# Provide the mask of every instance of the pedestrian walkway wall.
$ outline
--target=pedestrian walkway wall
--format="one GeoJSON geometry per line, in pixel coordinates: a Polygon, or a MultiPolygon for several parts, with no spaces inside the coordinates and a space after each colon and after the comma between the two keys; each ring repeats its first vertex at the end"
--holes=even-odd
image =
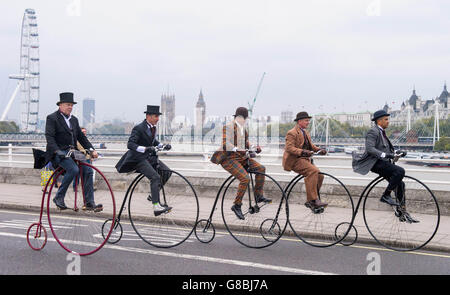
{"type": "MultiPolygon", "coordinates": [[[[40,170],[25,168],[20,168],[0,167],[0,183],[35,185],[40,185],[40,170]]],[[[187,178],[193,186],[198,196],[201,197],[214,198],[226,177],[204,177],[192,176],[187,178]]],[[[408,211],[425,213],[430,202],[429,195],[426,191],[412,188],[407,190],[408,206],[408,211]]],[[[138,174],[121,174],[114,172],[103,173],[110,183],[117,199],[122,197],[125,193],[129,185],[138,174]]],[[[331,195],[333,198],[327,198],[327,202],[331,205],[346,207],[351,206],[345,191],[342,187],[335,184],[324,183],[321,192],[331,195]]],[[[433,191],[434,194],[438,201],[441,215],[445,215],[450,216],[450,191],[433,191]]],[[[169,183],[166,192],[183,194],[189,191],[179,177],[174,176],[169,183]]],[[[302,180],[294,189],[290,197],[289,202],[301,203],[306,201],[305,188],[302,180]]],[[[271,182],[267,181],[265,187],[265,196],[275,199],[280,197],[279,189],[271,182]]],[[[360,195],[364,189],[364,186],[352,185],[348,185],[347,188],[353,199],[354,206],[356,206],[360,195]]],[[[378,185],[372,192],[370,196],[374,199],[379,198],[382,194],[384,189],[384,185],[378,185]]],[[[238,182],[235,180],[228,190],[227,197],[234,197],[238,182]]],[[[100,190],[106,188],[106,184],[100,181],[101,178],[97,176],[95,182],[96,188],[100,190]]],[[[374,201],[367,202],[369,209],[377,209],[379,202],[374,201]]],[[[142,191],[147,189],[148,181],[135,189],[142,191]]],[[[280,181],[279,184],[283,190],[288,185],[288,181],[280,181]]]]}

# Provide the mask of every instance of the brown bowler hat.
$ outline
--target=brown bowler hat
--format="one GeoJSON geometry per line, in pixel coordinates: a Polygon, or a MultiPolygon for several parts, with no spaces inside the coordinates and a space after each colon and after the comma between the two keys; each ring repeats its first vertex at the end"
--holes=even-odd
{"type": "Polygon", "coordinates": [[[311,119],[312,117],[307,114],[309,113],[305,112],[301,112],[299,113],[298,113],[295,120],[294,121],[296,122],[302,119],[306,119],[307,118],[311,119]]]}
{"type": "Polygon", "coordinates": [[[239,107],[236,111],[235,115],[234,116],[234,117],[241,116],[245,119],[247,119],[249,117],[249,113],[247,108],[243,107],[239,107]]]}

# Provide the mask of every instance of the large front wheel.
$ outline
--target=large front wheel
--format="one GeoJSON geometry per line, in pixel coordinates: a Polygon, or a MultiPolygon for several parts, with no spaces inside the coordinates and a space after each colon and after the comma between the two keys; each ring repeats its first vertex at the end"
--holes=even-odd
{"type": "Polygon", "coordinates": [[[337,178],[329,174],[323,173],[319,173],[318,198],[323,202],[328,203],[327,207],[320,210],[308,208],[305,204],[307,200],[306,195],[306,191],[305,178],[300,175],[294,178],[289,184],[286,189],[286,193],[289,204],[290,212],[289,224],[294,235],[307,244],[316,247],[329,247],[338,243],[349,244],[353,243],[356,236],[350,236],[349,233],[356,233],[352,230],[352,221],[354,209],[354,204],[350,193],[346,186],[337,178]]]}
{"type": "Polygon", "coordinates": [[[256,172],[249,172],[250,184],[248,185],[242,201],[241,209],[245,219],[240,220],[232,210],[238,189],[239,182],[235,177],[228,182],[224,189],[222,201],[222,216],[226,228],[234,239],[244,246],[251,248],[265,248],[277,242],[282,236],[287,225],[288,215],[288,208],[283,190],[276,180],[267,174],[256,172]],[[264,177],[263,196],[268,199],[272,199],[272,203],[256,203],[255,188],[254,182],[257,177],[264,177]]]}
{"type": "Polygon", "coordinates": [[[438,230],[440,219],[440,211],[436,198],[431,190],[422,182],[412,177],[405,176],[399,192],[398,188],[390,195],[397,200],[402,206],[391,206],[381,202],[380,199],[388,184],[386,180],[381,178],[373,182],[368,189],[364,199],[363,208],[363,213],[364,221],[369,232],[377,242],[387,248],[398,251],[411,251],[419,249],[423,247],[432,240],[438,230]]]}
{"type": "Polygon", "coordinates": [[[151,181],[141,174],[132,185],[130,192],[128,210],[131,224],[137,234],[142,240],[151,245],[160,248],[169,248],[177,246],[188,240],[192,233],[197,223],[199,214],[199,204],[197,196],[193,186],[186,178],[176,171],[168,170],[160,171],[161,178],[164,183],[160,190],[160,205],[172,207],[170,212],[155,217],[150,190],[151,181]]]}
{"type": "Polygon", "coordinates": [[[103,225],[105,219],[115,220],[115,201],[113,192],[109,183],[101,171],[88,163],[79,163],[80,173],[78,177],[70,184],[64,198],[64,202],[68,209],[62,211],[56,207],[53,201],[58,189],[54,186],[65,177],[63,168],[56,169],[53,176],[53,183],[49,186],[48,193],[47,209],[49,225],[52,233],[56,240],[66,251],[77,254],[81,256],[86,256],[94,253],[101,249],[109,238],[114,227],[114,223],[109,223],[106,228],[103,225]],[[95,204],[104,206],[101,211],[95,210],[91,210],[85,206],[88,192],[93,194],[95,204]],[[93,182],[93,171],[96,171],[95,184],[93,182]],[[94,185],[96,189],[94,192],[94,185]]]}

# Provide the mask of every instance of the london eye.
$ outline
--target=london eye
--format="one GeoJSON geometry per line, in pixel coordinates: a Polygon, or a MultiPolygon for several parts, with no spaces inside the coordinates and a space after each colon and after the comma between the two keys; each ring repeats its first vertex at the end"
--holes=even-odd
{"type": "Polygon", "coordinates": [[[40,69],[39,46],[39,39],[37,19],[36,13],[34,9],[26,9],[23,17],[21,35],[20,60],[20,74],[9,75],[9,79],[18,80],[16,88],[7,105],[1,117],[0,121],[4,121],[17,95],[21,105],[20,110],[20,128],[21,132],[32,133],[37,131],[39,112],[40,88],[40,69]]]}

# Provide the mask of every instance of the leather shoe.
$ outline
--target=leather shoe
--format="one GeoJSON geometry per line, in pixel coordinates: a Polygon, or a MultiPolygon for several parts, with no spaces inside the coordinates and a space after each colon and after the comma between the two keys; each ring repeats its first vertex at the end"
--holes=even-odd
{"type": "Polygon", "coordinates": [[[324,208],[328,206],[328,203],[323,202],[319,199],[315,199],[317,200],[312,200],[305,203],[305,206],[311,209],[313,209],[324,208]]]}
{"type": "Polygon", "coordinates": [[[264,196],[261,195],[256,197],[256,202],[259,203],[272,203],[272,200],[264,197],[264,196]]]}
{"type": "Polygon", "coordinates": [[[55,205],[56,205],[58,209],[63,210],[65,210],[69,208],[65,205],[64,200],[60,200],[55,197],[54,199],[53,197],[53,201],[55,205]]]}
{"type": "Polygon", "coordinates": [[[154,214],[156,217],[159,216],[164,213],[169,213],[172,209],[172,207],[166,206],[162,206],[159,204],[155,205],[154,206],[154,214]]]}
{"type": "Polygon", "coordinates": [[[96,205],[94,204],[85,204],[82,208],[83,211],[93,211],[97,213],[98,212],[104,211],[103,210],[103,205],[101,204],[96,205]]]}
{"type": "Polygon", "coordinates": [[[242,212],[241,207],[243,205],[234,204],[231,208],[231,209],[236,215],[240,220],[245,220],[245,217],[242,212]]]}
{"type": "Polygon", "coordinates": [[[399,204],[389,195],[383,195],[380,199],[380,201],[387,204],[391,206],[400,206],[400,204],[399,204]]]}

